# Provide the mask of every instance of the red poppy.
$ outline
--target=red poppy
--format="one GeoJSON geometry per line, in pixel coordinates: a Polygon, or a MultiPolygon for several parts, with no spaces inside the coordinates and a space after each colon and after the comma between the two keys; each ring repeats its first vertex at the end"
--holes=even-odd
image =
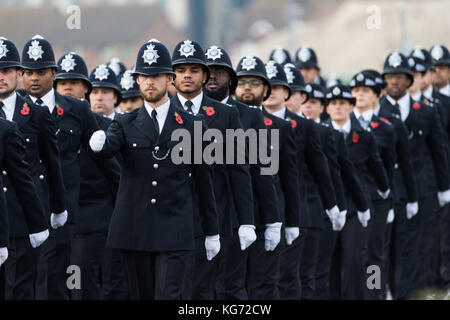
{"type": "Polygon", "coordinates": [[[353,133],[352,140],[352,141],[355,145],[359,140],[359,135],[357,133],[353,133]]]}
{"type": "Polygon", "coordinates": [[[429,105],[430,103],[430,101],[429,100],[425,98],[423,101],[425,104],[429,105]]]}
{"type": "Polygon", "coordinates": [[[268,118],[264,118],[265,125],[267,126],[271,126],[272,124],[272,120],[268,118]]]}
{"type": "Polygon", "coordinates": [[[61,116],[64,114],[64,109],[58,106],[57,109],[57,113],[60,117],[61,116]]]}
{"type": "Polygon", "coordinates": [[[28,115],[30,110],[30,109],[27,105],[26,103],[25,103],[22,108],[21,110],[21,114],[24,115],[28,115]]]}
{"type": "Polygon", "coordinates": [[[380,117],[380,121],[381,120],[386,123],[389,123],[389,120],[383,117],[380,117]]]}
{"type": "Polygon", "coordinates": [[[209,116],[211,116],[215,114],[215,111],[213,107],[207,107],[206,110],[206,114],[209,116]]]}
{"type": "Polygon", "coordinates": [[[183,122],[183,119],[181,117],[178,113],[175,113],[176,119],[176,121],[180,124],[184,123],[183,122]]]}
{"type": "Polygon", "coordinates": [[[420,103],[416,102],[412,104],[412,106],[414,110],[419,110],[421,107],[420,103]]]}
{"type": "Polygon", "coordinates": [[[296,128],[297,124],[296,120],[293,120],[292,118],[291,122],[292,124],[292,128],[296,128]]]}
{"type": "Polygon", "coordinates": [[[375,129],[379,126],[379,123],[377,122],[371,122],[371,126],[374,130],[375,129]]]}

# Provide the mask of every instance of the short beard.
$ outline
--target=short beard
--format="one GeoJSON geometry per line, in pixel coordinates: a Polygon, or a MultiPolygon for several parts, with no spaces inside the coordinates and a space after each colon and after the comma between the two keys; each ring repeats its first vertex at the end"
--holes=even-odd
{"type": "Polygon", "coordinates": [[[0,93],[0,99],[3,100],[9,97],[15,90],[16,89],[11,89],[11,90],[3,92],[4,93],[0,93]]]}
{"type": "Polygon", "coordinates": [[[149,94],[141,91],[141,95],[144,99],[146,101],[150,103],[156,103],[160,101],[167,93],[167,87],[166,90],[163,90],[159,92],[156,92],[152,95],[149,94]]]}
{"type": "Polygon", "coordinates": [[[246,99],[241,99],[237,97],[238,100],[250,106],[261,106],[264,100],[264,93],[262,93],[261,96],[256,96],[252,99],[244,100],[246,99]]]}
{"type": "Polygon", "coordinates": [[[207,86],[204,87],[205,94],[209,97],[218,101],[222,101],[223,100],[228,96],[229,96],[229,88],[228,84],[225,84],[225,85],[217,87],[217,88],[213,90],[209,90],[207,86]]]}

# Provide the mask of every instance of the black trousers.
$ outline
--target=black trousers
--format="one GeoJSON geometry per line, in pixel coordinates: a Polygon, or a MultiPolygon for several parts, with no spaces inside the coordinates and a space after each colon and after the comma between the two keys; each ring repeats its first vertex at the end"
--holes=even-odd
{"type": "Polygon", "coordinates": [[[319,236],[319,243],[317,260],[316,267],[316,271],[315,290],[313,295],[313,299],[318,300],[325,300],[330,299],[331,295],[330,288],[330,284],[331,278],[330,278],[333,254],[334,254],[336,247],[337,240],[339,232],[333,231],[331,223],[327,217],[324,222],[324,229],[320,231],[319,236]]]}
{"type": "Polygon", "coordinates": [[[366,283],[367,277],[366,268],[367,254],[368,248],[367,244],[369,233],[368,227],[364,228],[361,224],[356,213],[349,215],[345,225],[338,237],[336,249],[333,258],[331,276],[331,299],[356,300],[365,299],[366,283]]]}
{"type": "Polygon", "coordinates": [[[128,282],[130,299],[135,300],[179,300],[181,297],[187,262],[192,251],[147,252],[131,250],[121,250],[121,254],[126,278],[128,282]]]}
{"type": "Polygon", "coordinates": [[[373,265],[378,267],[381,273],[380,284],[381,284],[380,289],[375,288],[371,289],[366,287],[367,290],[366,295],[367,299],[376,300],[383,300],[383,279],[386,279],[387,270],[385,270],[385,246],[387,222],[386,222],[389,210],[392,208],[392,203],[391,199],[374,201],[372,204],[371,219],[369,225],[368,250],[367,263],[366,268],[373,265]]]}
{"type": "Polygon", "coordinates": [[[104,250],[102,266],[102,288],[101,299],[106,300],[127,300],[129,296],[128,291],[128,285],[125,276],[121,257],[120,250],[107,247],[104,250]]]}
{"type": "Polygon", "coordinates": [[[247,271],[247,277],[246,286],[248,294],[248,298],[251,300],[275,300],[279,299],[278,285],[279,275],[279,270],[281,250],[279,244],[274,251],[265,251],[265,242],[264,237],[259,237],[249,248],[247,271]]]}
{"type": "Polygon", "coordinates": [[[67,284],[68,275],[67,273],[67,269],[70,264],[70,240],[72,236],[72,226],[67,224],[62,227],[55,230],[50,227],[50,236],[41,246],[35,282],[35,296],[37,300],[70,300],[70,293],[67,284]]]}
{"type": "Polygon", "coordinates": [[[435,260],[432,260],[432,270],[433,274],[432,278],[434,286],[440,289],[450,290],[450,210],[449,205],[442,208],[440,213],[438,215],[439,235],[437,241],[435,253],[435,260]]]}
{"type": "Polygon", "coordinates": [[[321,229],[308,229],[306,236],[304,247],[302,255],[300,268],[301,288],[302,288],[301,295],[301,299],[306,300],[310,300],[314,298],[314,294],[316,286],[316,272],[319,249],[320,237],[321,229]]]}
{"type": "Polygon", "coordinates": [[[34,300],[34,281],[36,274],[40,248],[32,248],[29,237],[21,237],[19,238],[9,238],[8,254],[8,258],[2,266],[4,273],[4,287],[2,288],[5,300],[34,300]]]}
{"type": "Polygon", "coordinates": [[[406,299],[410,297],[414,288],[414,284],[418,262],[420,243],[421,228],[422,220],[426,218],[427,213],[433,206],[435,202],[435,195],[419,200],[419,211],[414,217],[408,220],[406,216],[406,202],[395,206],[395,217],[391,243],[390,276],[389,284],[394,299],[406,299]]]}
{"type": "Polygon", "coordinates": [[[300,274],[302,258],[302,254],[305,246],[308,230],[302,228],[298,238],[294,240],[292,244],[288,246],[285,241],[284,232],[282,234],[280,245],[281,252],[280,261],[280,269],[279,286],[278,284],[280,299],[285,300],[300,300],[302,296],[302,286],[300,274]]]}
{"type": "MultiPolygon", "coordinates": [[[[205,237],[204,236],[195,239],[195,249],[189,259],[187,269],[182,296],[184,300],[212,300],[215,298],[216,284],[216,280],[219,268],[219,266],[223,256],[223,252],[222,248],[216,256],[210,261],[207,260],[205,245],[205,237]]],[[[221,237],[221,243],[225,237],[221,237]]]]}

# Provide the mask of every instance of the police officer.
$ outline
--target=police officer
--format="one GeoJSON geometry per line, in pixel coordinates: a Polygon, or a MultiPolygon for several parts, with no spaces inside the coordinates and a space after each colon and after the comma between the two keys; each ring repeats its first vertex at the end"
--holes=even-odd
{"type": "MultiPolygon", "coordinates": [[[[386,280],[385,259],[385,243],[387,224],[392,222],[394,215],[394,200],[393,196],[396,192],[394,185],[394,166],[396,162],[395,145],[391,142],[395,140],[395,132],[393,126],[389,123],[381,119],[373,114],[373,106],[378,103],[378,97],[380,88],[376,83],[374,78],[359,71],[352,79],[349,84],[353,96],[356,100],[355,107],[353,113],[363,128],[370,129],[376,138],[380,156],[381,158],[391,186],[391,194],[387,199],[383,199],[377,192],[375,185],[370,187],[371,193],[370,197],[372,201],[372,217],[369,231],[368,246],[367,266],[375,265],[380,266],[381,278],[386,280]]],[[[381,300],[385,299],[382,288],[375,288],[367,291],[367,298],[372,300],[376,299],[381,300]]]]}
{"type": "MultiPolygon", "coordinates": [[[[350,158],[357,173],[366,197],[370,200],[370,191],[371,185],[375,184],[379,195],[385,200],[390,192],[388,179],[379,155],[375,137],[367,130],[362,128],[357,119],[352,114],[352,107],[355,103],[355,99],[351,96],[350,87],[338,85],[329,88],[326,97],[328,102],[327,111],[330,116],[330,122],[336,130],[341,130],[348,148],[350,158]]],[[[332,298],[351,299],[365,299],[366,277],[367,243],[369,233],[367,229],[371,215],[370,210],[360,213],[353,204],[352,200],[348,198],[348,212],[345,225],[339,235],[335,255],[336,259],[332,266],[332,298]]]]}
{"type": "Polygon", "coordinates": [[[280,47],[282,46],[277,46],[271,53],[269,57],[269,60],[272,60],[284,66],[285,64],[292,63],[292,60],[289,51],[284,48],[280,47]]]}
{"type": "Polygon", "coordinates": [[[114,57],[110,59],[111,60],[107,63],[107,67],[109,67],[114,73],[117,79],[121,78],[121,77],[126,70],[127,70],[123,62],[117,57],[114,57]]]}
{"type": "MultiPolygon", "coordinates": [[[[99,127],[89,107],[88,102],[73,98],[60,95],[53,88],[57,66],[55,62],[53,50],[50,43],[38,34],[26,43],[22,52],[22,63],[24,70],[23,81],[27,94],[26,98],[28,102],[34,103],[49,111],[57,128],[58,146],[61,153],[61,165],[67,202],[68,222],[64,227],[58,229],[50,234],[50,238],[41,249],[36,282],[36,299],[69,299],[69,293],[66,285],[67,269],[70,258],[70,244],[73,226],[76,222],[76,217],[78,206],[80,181],[79,164],[78,156],[81,148],[86,148],[90,137],[99,127]]],[[[61,191],[50,190],[50,194],[61,191]]]]}
{"type": "Polygon", "coordinates": [[[88,77],[88,72],[86,64],[82,57],[74,52],[70,52],[62,56],[58,61],[54,84],[54,87],[57,92],[62,95],[82,99],[86,99],[91,91],[92,87],[88,77]]]}
{"type": "Polygon", "coordinates": [[[428,245],[428,239],[422,237],[424,231],[438,205],[442,206],[449,202],[447,162],[446,147],[438,113],[435,109],[431,108],[420,102],[412,100],[407,90],[411,86],[413,79],[407,59],[404,55],[398,52],[393,52],[386,57],[383,73],[383,78],[386,83],[386,89],[387,95],[380,100],[380,113],[383,109],[393,114],[396,114],[405,125],[408,132],[408,145],[414,168],[413,173],[416,179],[419,192],[419,209],[418,214],[408,220],[404,214],[397,214],[396,243],[395,279],[392,288],[394,298],[403,299],[409,297],[412,292],[421,283],[413,284],[418,276],[419,265],[418,256],[420,248],[428,245]],[[427,172],[432,166],[437,175],[432,180],[427,172]]]}
{"type": "Polygon", "coordinates": [[[301,72],[305,82],[308,83],[316,83],[321,85],[325,87],[326,83],[324,79],[320,76],[320,68],[318,64],[317,56],[314,50],[308,46],[304,45],[297,49],[295,53],[295,65],[301,72]]]}
{"type": "Polygon", "coordinates": [[[436,72],[432,72],[432,78],[433,86],[441,93],[447,96],[450,96],[450,54],[447,48],[448,47],[438,44],[433,46],[430,50],[430,54],[432,58],[432,62],[436,72]]]}
{"type": "MultiPolygon", "coordinates": [[[[231,97],[238,85],[238,79],[229,57],[225,50],[216,46],[210,46],[206,52],[206,61],[210,71],[210,78],[204,88],[205,94],[212,98],[237,108],[239,112],[240,119],[244,130],[254,129],[256,133],[267,129],[260,109],[250,107],[246,104],[231,97]]],[[[242,300],[249,298],[245,289],[245,284],[248,254],[249,250],[242,250],[238,231],[235,226],[231,238],[225,238],[223,242],[223,253],[226,257],[220,267],[216,288],[218,299],[224,299],[242,300]]],[[[261,161],[259,155],[253,155],[258,159],[254,162],[250,162],[250,170],[252,181],[253,212],[256,223],[261,225],[278,221],[277,200],[272,175],[262,174],[262,168],[267,169],[268,164],[261,161]]],[[[256,145],[258,150],[264,146],[268,149],[270,145],[269,135],[266,139],[258,135],[256,145]]],[[[238,221],[237,212],[234,213],[234,221],[238,221]]]]}
{"type": "Polygon", "coordinates": [[[42,244],[47,239],[49,232],[47,218],[49,217],[53,229],[63,226],[67,219],[64,187],[59,159],[59,153],[55,133],[57,129],[51,118],[48,110],[40,108],[15,93],[19,74],[22,68],[18,52],[14,44],[9,40],[2,38],[0,47],[2,51],[0,64],[3,87],[3,93],[1,113],[3,117],[16,123],[24,139],[26,147],[26,159],[30,166],[30,174],[38,191],[39,198],[45,211],[44,218],[36,210],[34,218],[23,214],[25,202],[18,200],[20,196],[8,179],[8,171],[3,171],[4,184],[8,206],[10,233],[10,253],[8,261],[5,265],[6,287],[5,297],[9,299],[34,299],[34,279],[36,275],[39,251],[32,249],[42,244]],[[29,222],[30,217],[34,223],[29,222]]]}
{"type": "MultiPolygon", "coordinates": [[[[178,93],[170,99],[175,105],[195,115],[199,114],[204,117],[208,128],[220,130],[223,138],[226,134],[227,129],[242,129],[238,111],[210,98],[203,93],[203,85],[207,83],[211,74],[206,63],[206,56],[203,50],[196,42],[186,40],[179,43],[175,48],[172,55],[173,70],[176,76],[174,83],[178,93]]],[[[245,250],[256,238],[253,216],[253,207],[250,170],[247,164],[241,165],[235,160],[233,164],[213,164],[214,172],[214,189],[219,217],[220,237],[231,237],[233,228],[239,226],[238,234],[245,250]],[[237,211],[238,221],[233,221],[233,210],[237,211]]],[[[217,260],[207,261],[201,246],[204,240],[199,218],[196,218],[196,247],[193,265],[193,280],[188,280],[187,284],[192,283],[191,294],[193,299],[212,299],[215,291],[215,278],[222,255],[220,254],[217,260]]],[[[229,145],[225,140],[222,146],[226,150],[233,147],[235,156],[239,152],[237,144],[233,140],[233,145],[229,145]]]]}
{"type": "Polygon", "coordinates": [[[126,70],[122,75],[119,81],[121,91],[122,99],[119,106],[121,113],[129,112],[135,110],[143,105],[143,100],[140,94],[139,87],[135,80],[133,76],[133,70],[126,70]]]}
{"type": "Polygon", "coordinates": [[[189,161],[176,164],[170,154],[173,149],[179,149],[178,156],[186,151],[186,143],[189,150],[193,150],[194,120],[201,121],[202,129],[205,129],[205,123],[174,105],[168,98],[167,88],[173,80],[174,76],[170,54],[163,44],[152,41],[144,44],[140,49],[137,56],[135,71],[140,89],[145,101],[144,106],[134,111],[118,116],[109,127],[106,136],[103,131],[95,132],[90,141],[90,148],[104,157],[111,157],[117,152],[121,152],[123,159],[119,191],[111,222],[107,241],[107,245],[121,250],[131,299],[180,299],[188,260],[195,247],[194,236],[194,211],[199,210],[203,230],[205,237],[204,243],[207,259],[211,260],[220,250],[218,219],[216,208],[211,166],[204,164],[194,164],[194,154],[187,154],[189,161]],[[182,144],[171,140],[172,132],[182,128],[189,132],[190,138],[182,144]]]}

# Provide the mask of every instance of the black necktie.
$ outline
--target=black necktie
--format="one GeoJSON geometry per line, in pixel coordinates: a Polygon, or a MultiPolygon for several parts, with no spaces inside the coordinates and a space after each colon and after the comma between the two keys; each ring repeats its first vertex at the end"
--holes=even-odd
{"type": "Polygon", "coordinates": [[[156,132],[156,133],[158,137],[160,132],[159,130],[159,126],[157,118],[157,113],[155,109],[153,109],[151,113],[154,124],[154,125],[156,132]]]}
{"type": "Polygon", "coordinates": [[[396,114],[400,119],[401,117],[400,106],[396,101],[396,104],[394,106],[394,114],[396,114]]]}
{"type": "Polygon", "coordinates": [[[42,106],[43,105],[43,101],[39,98],[37,99],[36,99],[35,103],[42,106]]]}
{"type": "Polygon", "coordinates": [[[189,100],[187,100],[184,105],[185,105],[185,108],[186,106],[188,112],[191,114],[193,114],[192,108],[193,104],[193,102],[189,100]]]}
{"type": "Polygon", "coordinates": [[[6,119],[6,115],[3,109],[4,104],[1,100],[0,103],[0,117],[4,118],[5,119],[6,119]]]}

